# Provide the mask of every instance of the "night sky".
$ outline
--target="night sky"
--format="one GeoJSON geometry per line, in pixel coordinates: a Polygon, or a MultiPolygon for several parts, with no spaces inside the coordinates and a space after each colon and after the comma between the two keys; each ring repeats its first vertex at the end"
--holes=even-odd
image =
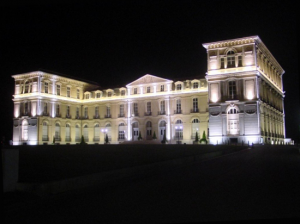
{"type": "Polygon", "coordinates": [[[206,50],[202,47],[203,43],[255,35],[259,36],[285,71],[283,78],[284,88],[286,92],[285,105],[287,138],[299,139],[300,118],[299,95],[299,86],[297,32],[298,15],[294,4],[290,1],[220,1],[214,0],[204,1],[98,1],[102,3],[63,4],[53,1],[46,3],[1,3],[1,77],[2,85],[1,136],[5,136],[7,140],[12,139],[12,129],[13,107],[12,97],[14,90],[14,82],[10,75],[39,70],[45,70],[98,82],[102,88],[123,86],[146,74],[150,74],[173,80],[178,79],[184,80],[189,77],[195,77],[204,78],[207,67],[206,50]]]}

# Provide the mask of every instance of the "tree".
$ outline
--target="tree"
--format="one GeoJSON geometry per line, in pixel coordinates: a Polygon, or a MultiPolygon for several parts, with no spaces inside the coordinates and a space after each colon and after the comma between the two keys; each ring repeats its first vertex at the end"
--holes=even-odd
{"type": "Polygon", "coordinates": [[[207,145],[207,141],[205,131],[203,131],[203,133],[202,137],[200,141],[200,143],[205,142],[207,145]]]}
{"type": "Polygon", "coordinates": [[[109,143],[109,139],[107,134],[106,133],[105,140],[105,144],[108,144],[109,143]]]}
{"type": "Polygon", "coordinates": [[[82,145],[86,144],[84,138],[84,136],[82,135],[80,144],[82,145]]]}
{"type": "Polygon", "coordinates": [[[151,138],[156,139],[157,139],[155,132],[154,130],[153,137],[151,138]]]}
{"type": "Polygon", "coordinates": [[[142,139],[141,132],[139,132],[138,140],[141,140],[142,139]]]}
{"type": "Polygon", "coordinates": [[[198,142],[199,141],[198,132],[196,132],[195,141],[196,142],[198,142]]]}
{"type": "Polygon", "coordinates": [[[55,144],[55,136],[53,136],[53,144],[55,144]]]}

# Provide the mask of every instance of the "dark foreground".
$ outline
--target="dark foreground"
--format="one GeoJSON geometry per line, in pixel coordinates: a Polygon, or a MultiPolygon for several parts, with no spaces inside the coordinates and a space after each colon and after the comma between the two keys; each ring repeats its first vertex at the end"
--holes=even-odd
{"type": "Polygon", "coordinates": [[[178,167],[171,171],[162,170],[160,174],[143,178],[119,181],[101,186],[96,186],[71,192],[43,197],[34,196],[22,193],[4,194],[4,201],[5,223],[142,223],[188,223],[208,221],[234,221],[274,219],[287,220],[300,218],[300,155],[297,147],[287,146],[264,146],[245,150],[183,167],[178,167]]]}

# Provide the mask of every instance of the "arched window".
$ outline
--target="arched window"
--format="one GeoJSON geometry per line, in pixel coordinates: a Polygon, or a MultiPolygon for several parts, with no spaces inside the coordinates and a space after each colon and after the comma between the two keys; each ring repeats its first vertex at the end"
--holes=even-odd
{"type": "Polygon", "coordinates": [[[199,120],[197,119],[193,119],[192,123],[199,123],[199,120]]]}
{"type": "Polygon", "coordinates": [[[28,139],[28,122],[25,118],[22,122],[22,139],[23,141],[27,141],[28,139]]]}
{"type": "Polygon", "coordinates": [[[80,142],[81,139],[80,134],[80,128],[78,124],[76,124],[75,129],[75,140],[76,142],[80,142]]]}
{"type": "Polygon", "coordinates": [[[88,125],[84,125],[83,132],[83,134],[85,142],[88,142],[89,140],[88,136],[89,137],[88,129],[88,125]]]}
{"type": "Polygon", "coordinates": [[[48,134],[48,126],[47,122],[43,122],[42,133],[42,141],[49,141],[48,134]]]}
{"type": "Polygon", "coordinates": [[[235,66],[235,55],[234,51],[229,51],[227,54],[227,68],[234,68],[235,66]]]}
{"type": "Polygon", "coordinates": [[[61,140],[60,133],[60,125],[61,124],[57,123],[55,125],[55,141],[60,141],[61,140]]]}
{"type": "Polygon", "coordinates": [[[65,141],[67,142],[71,141],[70,128],[71,130],[70,125],[71,124],[66,124],[66,130],[65,128],[66,134],[65,139],[66,137],[65,141]]]}
{"type": "Polygon", "coordinates": [[[96,124],[94,127],[94,141],[100,141],[100,128],[99,124],[96,124]]]}

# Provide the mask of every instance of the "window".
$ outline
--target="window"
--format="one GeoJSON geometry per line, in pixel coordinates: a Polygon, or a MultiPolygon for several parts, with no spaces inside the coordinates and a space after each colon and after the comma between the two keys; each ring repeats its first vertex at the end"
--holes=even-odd
{"type": "Polygon", "coordinates": [[[136,103],[134,103],[134,115],[137,116],[138,116],[138,104],[136,103]]]}
{"type": "Polygon", "coordinates": [[[88,118],[88,107],[85,107],[84,110],[84,118],[88,118]]]}
{"type": "Polygon", "coordinates": [[[69,86],[68,88],[67,86],[67,97],[70,97],[70,91],[71,91],[69,86]]]}
{"type": "Polygon", "coordinates": [[[121,140],[125,140],[125,124],[124,123],[120,123],[119,125],[118,134],[118,139],[121,140]]]}
{"type": "Polygon", "coordinates": [[[56,141],[60,141],[60,127],[59,123],[56,123],[55,126],[55,139],[56,141]]]}
{"type": "Polygon", "coordinates": [[[235,66],[235,53],[233,51],[229,51],[227,54],[227,68],[234,68],[235,66]]]}
{"type": "Polygon", "coordinates": [[[56,116],[59,116],[60,114],[60,105],[56,105],[56,116]]]}
{"type": "Polygon", "coordinates": [[[77,89],[77,94],[76,92],[77,96],[77,99],[80,99],[80,91],[81,90],[77,89]]]}
{"type": "Polygon", "coordinates": [[[71,141],[70,129],[70,125],[68,124],[66,124],[66,129],[65,130],[66,132],[65,141],[71,141]]]}
{"type": "Polygon", "coordinates": [[[81,141],[80,134],[80,128],[78,124],[76,124],[75,129],[75,141],[77,142],[81,141]]]}
{"type": "Polygon", "coordinates": [[[42,133],[42,141],[48,141],[49,140],[48,137],[48,126],[47,122],[43,122],[42,133]]]}
{"type": "Polygon", "coordinates": [[[194,82],[193,85],[193,89],[198,89],[199,85],[199,83],[198,82],[194,82]]]}
{"type": "Polygon", "coordinates": [[[164,85],[159,86],[161,87],[160,90],[162,92],[164,92],[164,85]]]}
{"type": "Polygon", "coordinates": [[[147,102],[147,113],[151,113],[151,102],[147,102]]]}
{"type": "Polygon", "coordinates": [[[221,69],[222,69],[226,68],[224,66],[225,62],[224,64],[224,58],[221,58],[221,69]]]}
{"type": "Polygon", "coordinates": [[[106,108],[106,117],[109,118],[111,117],[110,108],[108,105],[106,108]]]}
{"type": "Polygon", "coordinates": [[[176,109],[175,113],[177,114],[181,113],[181,99],[177,99],[176,102],[176,109]]]}
{"type": "Polygon", "coordinates": [[[95,108],[95,118],[99,118],[99,107],[97,105],[95,108]]]}
{"type": "Polygon", "coordinates": [[[110,97],[112,96],[112,92],[108,92],[107,96],[110,97]]]}
{"type": "Polygon", "coordinates": [[[85,94],[85,99],[89,99],[89,94],[85,94]]]}
{"type": "Polygon", "coordinates": [[[94,141],[100,141],[100,128],[99,124],[96,124],[94,127],[94,141]]]}
{"type": "Polygon", "coordinates": [[[165,101],[164,100],[160,102],[160,104],[161,114],[165,114],[165,101]]]}
{"type": "Polygon", "coordinates": [[[59,85],[56,86],[56,91],[57,95],[60,95],[61,91],[61,86],[59,85]]]}
{"type": "Polygon", "coordinates": [[[194,98],[193,101],[193,112],[198,112],[198,98],[194,98]]]}
{"type": "Polygon", "coordinates": [[[79,119],[79,108],[77,106],[76,111],[76,119],[79,119]]]}
{"type": "Polygon", "coordinates": [[[192,123],[199,123],[199,120],[197,119],[193,119],[192,123]]]}
{"type": "Polygon", "coordinates": [[[242,63],[242,56],[238,56],[238,67],[242,67],[243,66],[242,63]]]}
{"type": "Polygon", "coordinates": [[[25,118],[22,122],[22,139],[23,141],[27,141],[28,139],[28,122],[25,118]]]}
{"type": "Polygon", "coordinates": [[[89,135],[88,130],[88,126],[86,125],[84,125],[83,132],[84,139],[87,143],[89,139],[89,137],[88,139],[89,135]]]}
{"type": "Polygon", "coordinates": [[[150,87],[147,87],[147,93],[150,93],[150,87]]]}
{"type": "Polygon", "coordinates": [[[120,117],[124,117],[124,104],[121,104],[120,107],[120,117]]]}
{"type": "Polygon", "coordinates": [[[28,115],[29,113],[29,111],[28,102],[25,102],[24,107],[24,115],[28,115]]]}
{"type": "Polygon", "coordinates": [[[230,99],[235,99],[236,97],[236,82],[234,81],[229,81],[229,95],[230,99]]]}
{"type": "Polygon", "coordinates": [[[48,114],[47,105],[47,103],[44,103],[44,109],[43,114],[46,115],[48,114]]]}
{"type": "Polygon", "coordinates": [[[137,88],[134,88],[134,94],[137,94],[137,88]]]}
{"type": "Polygon", "coordinates": [[[121,96],[125,96],[125,90],[121,90],[121,96]]]}
{"type": "Polygon", "coordinates": [[[48,82],[45,82],[44,85],[44,92],[47,93],[48,93],[48,82]]]}
{"type": "Polygon", "coordinates": [[[67,106],[67,112],[66,117],[68,117],[69,119],[70,115],[70,106],[67,106]]]}
{"type": "Polygon", "coordinates": [[[29,86],[28,82],[26,83],[25,84],[25,93],[29,93],[29,86]]]}
{"type": "Polygon", "coordinates": [[[182,88],[182,85],[181,84],[177,84],[177,85],[176,89],[179,90],[183,89],[182,88]]]}
{"type": "Polygon", "coordinates": [[[100,92],[97,92],[96,94],[96,98],[100,98],[100,92]]]}
{"type": "Polygon", "coordinates": [[[177,120],[175,124],[175,139],[178,140],[182,140],[183,138],[183,127],[182,122],[181,120],[177,120]]]}

